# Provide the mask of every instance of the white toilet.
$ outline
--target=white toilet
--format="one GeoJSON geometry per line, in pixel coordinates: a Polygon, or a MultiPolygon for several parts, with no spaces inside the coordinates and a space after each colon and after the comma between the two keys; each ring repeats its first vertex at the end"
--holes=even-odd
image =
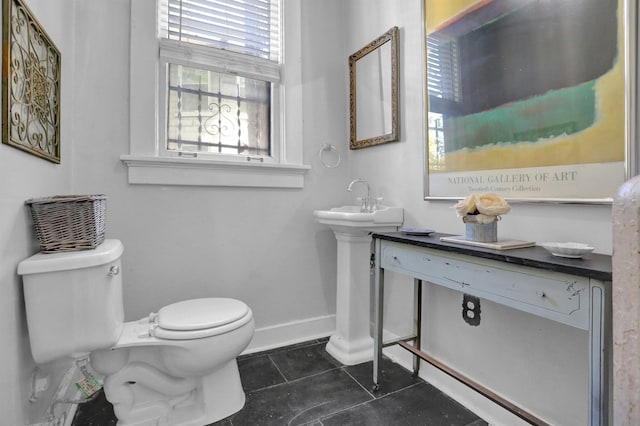
{"type": "Polygon", "coordinates": [[[241,301],[223,298],[209,298],[189,300],[168,305],[138,321],[124,323],[121,264],[123,246],[120,241],[111,239],[92,250],[47,254],[39,253],[19,263],[18,272],[23,278],[26,310],[32,353],[36,363],[44,363],[66,356],[78,358],[89,354],[93,368],[104,377],[105,396],[113,405],[119,426],[165,425],[170,426],[202,426],[229,416],[243,407],[245,399],[235,358],[249,345],[254,331],[252,310],[241,301]]]}

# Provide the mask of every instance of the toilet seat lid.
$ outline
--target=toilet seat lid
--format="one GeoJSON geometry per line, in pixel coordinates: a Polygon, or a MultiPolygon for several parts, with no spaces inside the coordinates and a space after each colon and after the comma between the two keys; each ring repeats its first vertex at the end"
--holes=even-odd
{"type": "Polygon", "coordinates": [[[173,303],[162,308],[158,311],[157,321],[158,327],[168,330],[182,331],[197,330],[219,327],[234,322],[247,315],[249,308],[244,302],[238,300],[227,298],[200,298],[173,303]]]}

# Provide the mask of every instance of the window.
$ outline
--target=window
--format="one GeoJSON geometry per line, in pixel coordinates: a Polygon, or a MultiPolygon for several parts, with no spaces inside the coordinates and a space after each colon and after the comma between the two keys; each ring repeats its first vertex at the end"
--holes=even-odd
{"type": "Polygon", "coordinates": [[[446,37],[435,32],[427,37],[427,80],[429,96],[436,98],[444,99],[456,102],[460,102],[460,77],[458,47],[456,39],[446,37]]]}
{"type": "Polygon", "coordinates": [[[428,130],[429,146],[428,159],[430,167],[434,170],[442,168],[445,151],[445,134],[444,121],[446,117],[445,111],[451,111],[461,101],[460,84],[459,50],[457,40],[437,33],[432,33],[427,38],[427,85],[428,97],[431,107],[428,113],[428,130]]]}
{"type": "Polygon", "coordinates": [[[271,90],[270,83],[236,75],[204,70],[170,63],[168,67],[167,133],[165,146],[168,151],[178,152],[209,153],[266,157],[271,156],[270,140],[271,116],[270,96],[271,90]]]}
{"type": "Polygon", "coordinates": [[[129,183],[230,186],[302,187],[307,166],[302,164],[301,137],[301,96],[298,90],[285,91],[287,86],[296,87],[300,81],[300,7],[298,1],[284,0],[137,0],[131,3],[131,130],[130,154],[121,157],[129,168],[129,183]],[[281,15],[289,16],[286,35],[283,30],[281,15]],[[290,63],[280,63],[286,50],[290,63]],[[154,21],[148,17],[153,8],[154,21]],[[153,138],[148,132],[153,125],[153,138]],[[287,76],[286,82],[281,79],[282,74],[287,76]]]}
{"type": "Polygon", "coordinates": [[[271,60],[279,64],[280,42],[280,0],[160,0],[159,11],[159,21],[160,37],[232,51],[271,60]]]}
{"type": "Polygon", "coordinates": [[[160,0],[158,14],[161,56],[164,60],[161,71],[167,84],[165,116],[161,123],[166,131],[163,148],[164,154],[193,155],[208,154],[232,156],[262,161],[272,159],[271,138],[277,137],[279,128],[277,104],[271,100],[278,97],[280,76],[279,0],[160,0]],[[265,75],[253,76],[252,70],[256,67],[268,70],[265,75]],[[190,53],[196,44],[201,54],[196,60],[190,53]],[[179,44],[170,45],[165,40],[176,40],[179,44]],[[227,55],[226,51],[238,53],[242,55],[227,55]],[[194,66],[181,65],[188,62],[194,66]]]}

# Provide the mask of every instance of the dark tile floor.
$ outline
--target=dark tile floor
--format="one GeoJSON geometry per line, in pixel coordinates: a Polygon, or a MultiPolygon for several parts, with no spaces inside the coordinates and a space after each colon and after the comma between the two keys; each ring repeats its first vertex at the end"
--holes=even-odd
{"type": "MultiPolygon", "coordinates": [[[[264,352],[239,357],[238,363],[243,385],[247,395],[245,407],[239,412],[210,426],[306,425],[311,426],[388,426],[392,425],[415,426],[481,426],[487,423],[462,406],[407,370],[385,359],[382,365],[381,390],[374,394],[370,392],[372,363],[368,362],[354,366],[343,366],[325,352],[326,338],[264,352]]],[[[117,424],[111,406],[101,393],[96,399],[78,407],[72,426],[109,426],[117,424]]]]}

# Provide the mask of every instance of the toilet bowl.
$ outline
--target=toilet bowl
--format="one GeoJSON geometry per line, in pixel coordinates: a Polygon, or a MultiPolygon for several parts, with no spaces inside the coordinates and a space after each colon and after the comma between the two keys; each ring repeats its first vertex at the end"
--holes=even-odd
{"type": "Polygon", "coordinates": [[[19,263],[18,272],[23,278],[29,333],[34,361],[44,363],[65,356],[80,357],[90,353],[91,366],[104,377],[105,396],[113,405],[119,426],[145,426],[149,425],[198,426],[209,424],[231,415],[243,407],[245,399],[235,358],[248,346],[254,331],[252,310],[241,301],[225,298],[205,298],[188,300],[168,305],[140,320],[125,323],[123,319],[121,259],[123,247],[119,240],[107,240],[94,250],[49,254],[37,254],[19,263]]]}
{"type": "Polygon", "coordinates": [[[112,348],[93,351],[90,357],[93,369],[105,376],[104,383],[105,396],[113,405],[119,425],[206,425],[228,416],[243,408],[245,399],[235,358],[246,348],[253,334],[254,324],[251,310],[242,302],[232,299],[209,298],[189,300],[166,306],[157,313],[137,321],[125,323],[119,340],[112,348]]]}

